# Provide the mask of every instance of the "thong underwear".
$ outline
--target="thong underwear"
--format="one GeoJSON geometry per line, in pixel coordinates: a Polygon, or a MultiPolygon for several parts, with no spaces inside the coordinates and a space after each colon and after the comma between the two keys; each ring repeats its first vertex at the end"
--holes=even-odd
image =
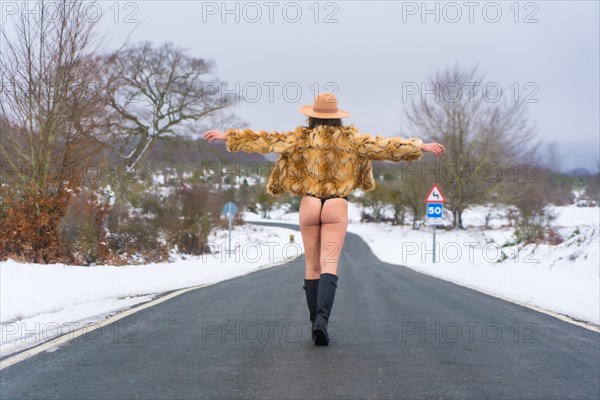
{"type": "Polygon", "coordinates": [[[337,196],[319,197],[315,195],[310,193],[306,193],[306,195],[313,197],[319,198],[321,201],[321,208],[322,208],[326,200],[333,198],[342,198],[348,201],[347,196],[341,197],[342,196],[337,196]]]}

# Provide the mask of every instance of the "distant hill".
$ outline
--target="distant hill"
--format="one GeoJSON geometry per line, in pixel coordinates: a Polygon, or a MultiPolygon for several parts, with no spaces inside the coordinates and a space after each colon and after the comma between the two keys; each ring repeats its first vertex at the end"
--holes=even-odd
{"type": "Polygon", "coordinates": [[[587,168],[576,168],[574,169],[573,169],[567,174],[568,176],[586,178],[584,177],[589,177],[593,175],[592,171],[591,173],[587,168]]]}
{"type": "Polygon", "coordinates": [[[204,162],[231,163],[262,163],[270,161],[261,154],[257,153],[233,152],[227,152],[224,142],[208,142],[203,139],[167,139],[156,142],[148,154],[145,161],[149,163],[155,168],[171,167],[175,166],[182,167],[190,166],[195,167],[204,162]]]}

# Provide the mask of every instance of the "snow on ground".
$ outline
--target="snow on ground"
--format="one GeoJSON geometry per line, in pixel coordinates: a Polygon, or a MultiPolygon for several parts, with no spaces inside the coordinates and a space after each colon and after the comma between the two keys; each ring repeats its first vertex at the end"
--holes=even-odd
{"type": "Polygon", "coordinates": [[[215,254],[178,259],[173,262],[131,266],[98,266],[86,267],[57,264],[43,265],[20,263],[10,260],[0,265],[0,318],[2,339],[0,343],[0,355],[4,357],[10,354],[36,345],[105,318],[118,312],[153,299],[163,292],[199,285],[208,285],[250,273],[260,269],[280,264],[303,253],[303,247],[300,239],[290,244],[290,233],[298,236],[296,231],[283,228],[273,228],[247,224],[233,227],[231,244],[238,249],[235,254],[227,255],[228,230],[213,231],[209,239],[215,254]]]}
{"type": "MultiPolygon", "coordinates": [[[[349,206],[349,223],[348,231],[360,235],[369,245],[376,256],[383,261],[406,266],[417,271],[462,285],[485,291],[494,295],[529,304],[585,321],[600,325],[600,207],[554,206],[547,207],[557,217],[551,223],[566,241],[558,245],[532,245],[524,246],[512,245],[514,231],[502,214],[506,211],[500,207],[478,206],[465,210],[463,221],[468,230],[452,230],[436,229],[436,263],[433,263],[433,240],[432,227],[425,225],[418,230],[412,230],[410,226],[401,227],[383,223],[360,223],[361,206],[351,202],[349,206]],[[484,229],[485,217],[491,210],[494,217],[489,223],[490,229],[484,229]]],[[[287,213],[283,210],[274,210],[269,221],[298,222],[298,213],[287,213]]],[[[246,212],[245,217],[248,221],[262,219],[254,213],[246,212]]],[[[450,225],[448,217],[443,225],[450,225]]]]}

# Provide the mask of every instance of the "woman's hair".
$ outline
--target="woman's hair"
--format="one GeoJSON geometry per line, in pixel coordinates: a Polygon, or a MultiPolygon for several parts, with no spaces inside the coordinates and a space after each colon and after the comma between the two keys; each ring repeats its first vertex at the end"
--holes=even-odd
{"type": "Polygon", "coordinates": [[[337,126],[343,126],[342,121],[340,118],[334,119],[325,119],[312,117],[308,117],[307,124],[309,128],[313,128],[318,125],[337,126]]]}

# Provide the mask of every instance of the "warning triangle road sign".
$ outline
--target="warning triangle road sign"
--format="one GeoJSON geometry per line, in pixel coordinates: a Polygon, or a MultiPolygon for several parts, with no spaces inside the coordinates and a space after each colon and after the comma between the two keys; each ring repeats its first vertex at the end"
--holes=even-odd
{"type": "Polygon", "coordinates": [[[426,199],[426,202],[445,202],[445,199],[440,190],[438,186],[434,184],[426,199]]]}

